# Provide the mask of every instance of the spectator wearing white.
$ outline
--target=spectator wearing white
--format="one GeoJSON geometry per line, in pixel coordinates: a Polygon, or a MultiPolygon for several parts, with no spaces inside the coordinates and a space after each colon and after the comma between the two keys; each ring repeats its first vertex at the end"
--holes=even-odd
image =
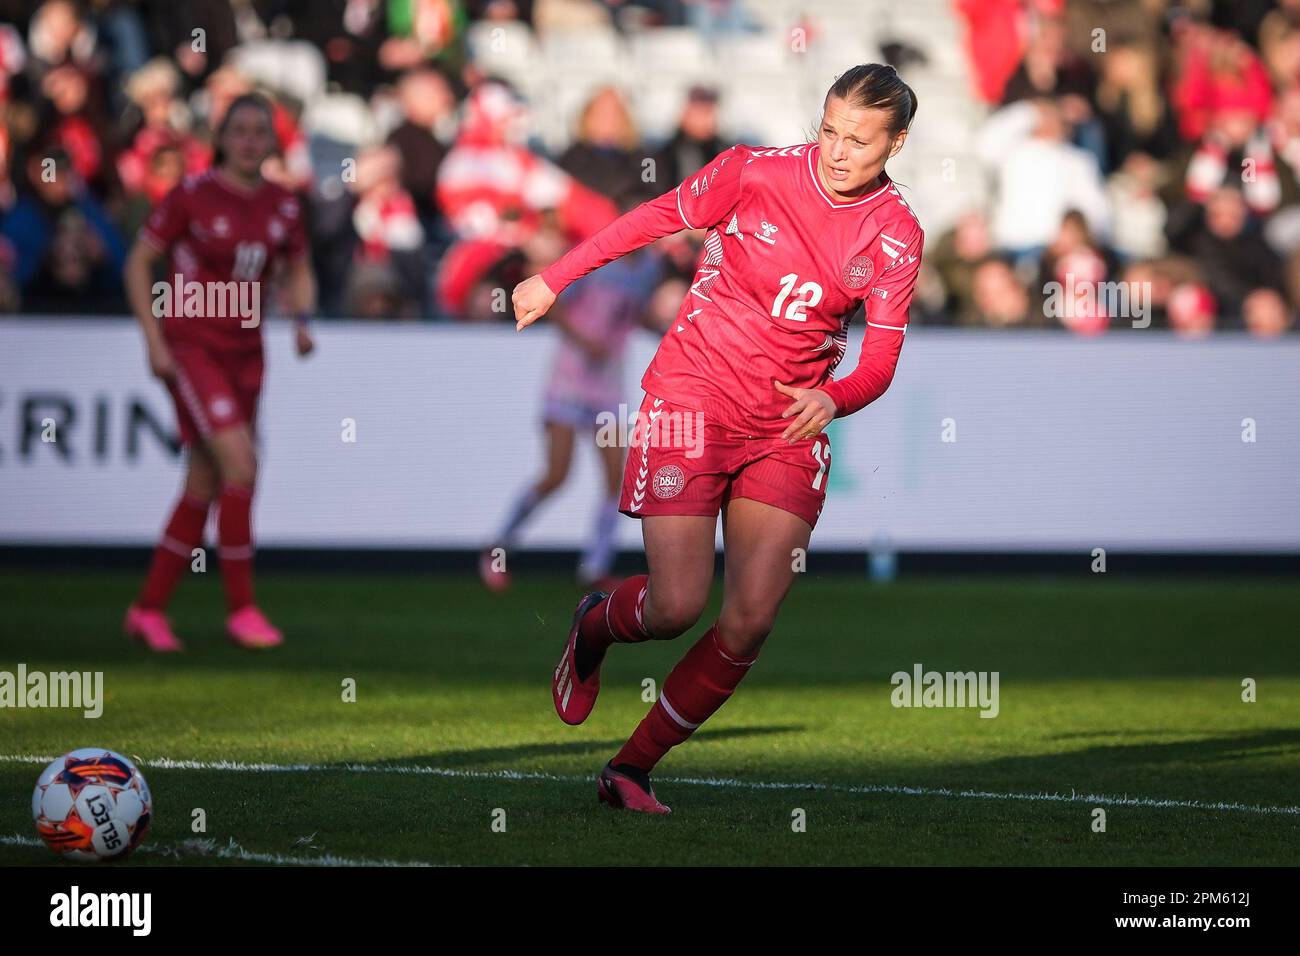
{"type": "Polygon", "coordinates": [[[1165,231],[1168,211],[1159,194],[1162,170],[1157,160],[1143,152],[1131,152],[1106,184],[1113,215],[1111,248],[1124,260],[1155,258],[1164,254],[1167,247],[1165,231]]]}
{"type": "Polygon", "coordinates": [[[1069,143],[1067,126],[1056,103],[1049,99],[1016,102],[994,113],[980,131],[976,150],[995,176],[997,193],[992,218],[993,236],[997,247],[1014,255],[1036,259],[1055,235],[1067,210],[1076,209],[1082,213],[1092,234],[1103,240],[1109,237],[1112,216],[1095,156],[1069,143]]]}
{"type": "Polygon", "coordinates": [[[76,5],[68,0],[47,0],[34,12],[29,26],[27,47],[30,55],[26,66],[37,83],[50,70],[62,65],[74,64],[93,71],[97,40],[93,24],[83,19],[76,5]]]}

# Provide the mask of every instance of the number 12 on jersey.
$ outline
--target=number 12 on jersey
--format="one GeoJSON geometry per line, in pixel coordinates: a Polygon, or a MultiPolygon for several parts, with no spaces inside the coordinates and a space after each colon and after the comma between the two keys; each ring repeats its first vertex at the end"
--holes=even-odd
{"type": "MultiPolygon", "coordinates": [[[[784,314],[785,319],[796,321],[807,321],[807,316],[803,313],[806,308],[814,307],[820,302],[823,292],[822,287],[814,281],[808,281],[798,286],[797,297],[789,302],[784,314]]],[[[782,309],[800,279],[796,274],[790,273],[781,278],[781,288],[773,303],[770,314],[775,318],[782,318],[782,309]]]]}

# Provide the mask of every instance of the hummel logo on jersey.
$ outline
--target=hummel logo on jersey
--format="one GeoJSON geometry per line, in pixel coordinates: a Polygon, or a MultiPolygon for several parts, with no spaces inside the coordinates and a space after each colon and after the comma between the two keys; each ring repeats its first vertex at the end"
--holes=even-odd
{"type": "Polygon", "coordinates": [[[754,237],[770,245],[774,245],[775,241],[774,234],[779,231],[777,226],[763,220],[760,227],[761,231],[755,231],[754,237]]]}

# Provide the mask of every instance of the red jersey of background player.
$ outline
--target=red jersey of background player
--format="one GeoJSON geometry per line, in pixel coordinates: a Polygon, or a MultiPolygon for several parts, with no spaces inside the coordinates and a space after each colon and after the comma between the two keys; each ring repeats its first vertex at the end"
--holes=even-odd
{"type": "Polygon", "coordinates": [[[883,171],[880,186],[855,201],[835,201],[821,183],[816,172],[817,144],[773,149],[737,146],[725,151],[674,190],[624,216],[542,272],[543,281],[556,294],[581,275],[656,238],[688,228],[708,229],[696,275],[673,326],[667,331],[641,382],[646,393],[702,411],[712,421],[754,436],[778,437],[789,423],[780,416],[793,400],[773,387],[774,379],[792,387],[821,388],[837,403],[836,418],[856,411],[884,393],[893,377],[906,328],[908,308],[918,272],[924,235],[915,215],[883,171]],[[851,375],[834,382],[830,377],[845,352],[849,319],[862,302],[866,302],[867,327],[858,366],[851,375]]]}
{"type": "MultiPolygon", "coordinates": [[[[307,243],[300,202],[293,193],[264,179],[257,188],[249,190],[214,169],[179,184],[152,213],[140,231],[141,238],[161,254],[171,253],[166,281],[170,287],[178,273],[184,283],[200,283],[205,296],[213,284],[238,283],[256,284],[261,314],[269,308],[269,279],[279,262],[293,260],[305,252],[307,243]]],[[[261,340],[260,325],[246,327],[244,317],[222,308],[220,315],[189,316],[171,307],[164,312],[163,331],[169,341],[180,341],[220,349],[259,348],[261,340]]]]}

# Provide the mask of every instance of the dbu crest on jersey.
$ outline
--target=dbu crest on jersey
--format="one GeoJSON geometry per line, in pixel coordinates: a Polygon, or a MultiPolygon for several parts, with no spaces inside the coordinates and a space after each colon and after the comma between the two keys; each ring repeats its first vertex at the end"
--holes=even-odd
{"type": "Polygon", "coordinates": [[[874,272],[874,266],[870,256],[855,256],[843,269],[842,278],[845,285],[850,288],[857,289],[866,286],[872,279],[874,272]]]}
{"type": "Polygon", "coordinates": [[[685,486],[685,479],[681,468],[675,465],[665,465],[656,470],[652,479],[652,490],[655,496],[660,499],[667,499],[677,496],[685,486]]]}

